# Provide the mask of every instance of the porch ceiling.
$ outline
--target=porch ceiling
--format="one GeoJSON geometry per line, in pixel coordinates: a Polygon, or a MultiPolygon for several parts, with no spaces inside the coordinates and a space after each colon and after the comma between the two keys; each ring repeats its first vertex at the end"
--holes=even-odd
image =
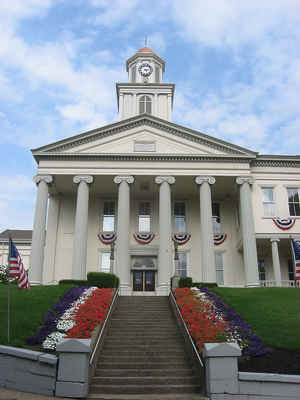
{"type": "MultiPolygon", "coordinates": [[[[237,199],[238,193],[235,183],[235,177],[216,177],[216,183],[211,186],[213,199],[221,201],[225,199],[237,199]]],[[[195,184],[195,177],[191,176],[176,176],[176,181],[174,185],[172,185],[172,195],[178,198],[186,199],[186,198],[198,196],[198,185],[195,184]]],[[[144,198],[158,194],[159,190],[159,186],[155,182],[155,175],[151,176],[136,176],[131,191],[133,196],[144,198]]],[[[94,176],[94,182],[90,188],[90,196],[100,196],[117,195],[117,186],[113,181],[114,176],[103,175],[99,176],[94,176]]],[[[50,190],[52,194],[58,193],[70,195],[75,195],[76,191],[77,185],[73,183],[73,175],[57,175],[55,177],[54,184],[50,190]]]]}

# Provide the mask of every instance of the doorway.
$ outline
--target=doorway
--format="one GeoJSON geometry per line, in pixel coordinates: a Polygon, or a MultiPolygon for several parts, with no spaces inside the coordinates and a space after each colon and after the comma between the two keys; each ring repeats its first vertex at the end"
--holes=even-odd
{"type": "Polygon", "coordinates": [[[150,292],[155,291],[155,271],[153,270],[141,271],[135,271],[137,270],[133,271],[133,291],[141,292],[145,291],[146,292],[150,292]]]}

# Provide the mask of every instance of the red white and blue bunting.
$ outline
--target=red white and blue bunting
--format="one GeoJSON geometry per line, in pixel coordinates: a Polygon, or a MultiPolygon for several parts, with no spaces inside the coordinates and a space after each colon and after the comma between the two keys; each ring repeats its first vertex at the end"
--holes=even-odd
{"type": "Polygon", "coordinates": [[[216,246],[221,244],[226,240],[227,236],[227,234],[223,233],[225,234],[214,234],[214,245],[216,245],[216,246]]]}
{"type": "Polygon", "coordinates": [[[284,230],[288,230],[292,228],[295,223],[295,219],[287,218],[273,218],[273,221],[274,223],[279,229],[284,230]]]}
{"type": "Polygon", "coordinates": [[[183,245],[189,241],[191,237],[191,234],[186,233],[180,234],[181,233],[176,233],[172,235],[172,240],[180,246],[181,245],[183,245]]]}
{"type": "Polygon", "coordinates": [[[146,245],[147,244],[151,243],[155,236],[155,234],[151,232],[147,233],[143,233],[135,232],[133,235],[136,241],[140,244],[146,245]]]}
{"type": "Polygon", "coordinates": [[[117,236],[115,232],[107,233],[101,232],[103,233],[101,233],[97,235],[99,240],[104,244],[108,245],[114,243],[117,238],[117,236]]]}

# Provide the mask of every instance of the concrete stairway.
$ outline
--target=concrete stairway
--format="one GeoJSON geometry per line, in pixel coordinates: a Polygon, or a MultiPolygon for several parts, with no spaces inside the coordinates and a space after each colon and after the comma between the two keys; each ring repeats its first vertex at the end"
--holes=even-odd
{"type": "Polygon", "coordinates": [[[89,398],[98,399],[130,399],[162,398],[198,399],[202,397],[191,394],[201,393],[202,389],[198,378],[193,371],[185,353],[183,341],[169,305],[168,297],[140,297],[124,296],[119,298],[119,303],[113,314],[111,323],[98,363],[95,375],[90,386],[89,398]]]}

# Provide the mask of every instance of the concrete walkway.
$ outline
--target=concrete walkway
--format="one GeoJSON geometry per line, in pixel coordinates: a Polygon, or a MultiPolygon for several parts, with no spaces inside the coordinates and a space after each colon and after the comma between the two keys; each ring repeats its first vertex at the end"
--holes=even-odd
{"type": "MultiPolygon", "coordinates": [[[[208,398],[200,395],[194,394],[178,395],[174,394],[170,395],[146,395],[148,394],[140,395],[130,395],[130,397],[127,395],[106,395],[99,395],[94,399],[101,400],[160,400],[208,400],[208,398]]],[[[0,400],[54,400],[52,399],[61,400],[76,400],[69,398],[59,398],[50,396],[46,396],[28,393],[18,391],[4,388],[0,388],[0,400]]]]}
{"type": "MultiPolygon", "coordinates": [[[[59,399],[52,396],[46,396],[35,394],[22,392],[10,389],[8,389],[0,387],[0,400],[42,400],[59,399]]],[[[67,398],[59,398],[62,400],[71,400],[73,399],[67,398]]]]}

